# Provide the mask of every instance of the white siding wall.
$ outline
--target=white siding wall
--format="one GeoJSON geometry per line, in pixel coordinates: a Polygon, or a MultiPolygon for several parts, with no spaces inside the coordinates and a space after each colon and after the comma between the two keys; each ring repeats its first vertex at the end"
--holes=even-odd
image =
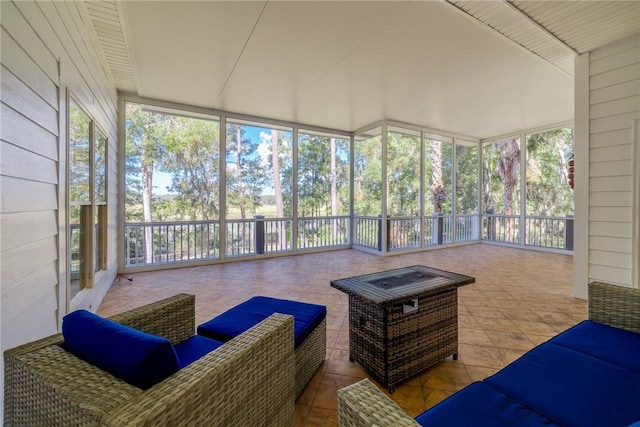
{"type": "Polygon", "coordinates": [[[61,317],[68,311],[66,299],[66,209],[65,205],[66,157],[66,88],[73,92],[89,113],[106,132],[109,139],[108,167],[109,207],[108,270],[97,274],[94,288],[71,308],[82,307],[96,309],[116,275],[117,258],[117,151],[117,93],[94,46],[88,30],[90,22],[83,9],[83,3],[63,2],[2,1],[0,10],[1,24],[1,82],[0,181],[1,191],[0,212],[1,350],[58,332],[61,317]]]}
{"type": "Polygon", "coordinates": [[[637,224],[634,211],[634,191],[639,191],[634,184],[634,160],[635,154],[634,129],[636,120],[640,119],[640,34],[590,52],[588,64],[589,94],[589,140],[588,165],[589,169],[588,198],[588,281],[597,280],[628,286],[638,287],[634,280],[634,271],[637,263],[634,237],[634,228],[637,224]]]}

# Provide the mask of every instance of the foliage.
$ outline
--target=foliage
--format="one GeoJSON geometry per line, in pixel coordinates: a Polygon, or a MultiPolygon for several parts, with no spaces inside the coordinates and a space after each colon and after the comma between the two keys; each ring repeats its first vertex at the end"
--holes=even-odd
{"type": "Polygon", "coordinates": [[[90,118],[71,100],[69,108],[69,169],[70,173],[69,178],[69,200],[73,202],[91,202],[90,191],[90,118]]]}
{"type": "Polygon", "coordinates": [[[456,161],[457,165],[456,182],[456,213],[460,215],[478,213],[478,148],[477,144],[470,145],[464,144],[456,144],[456,161]]]}
{"type": "MultiPolygon", "coordinates": [[[[573,133],[571,128],[560,128],[547,132],[527,135],[526,146],[526,214],[530,216],[564,216],[573,214],[573,195],[568,183],[568,162],[573,152],[573,133]]],[[[521,151],[519,138],[515,137],[491,142],[483,146],[483,178],[484,186],[482,195],[484,210],[487,213],[519,215],[520,211],[520,198],[521,186],[520,171],[521,151]]]]}
{"type": "Polygon", "coordinates": [[[387,215],[399,217],[406,216],[419,216],[420,210],[420,138],[416,136],[393,132],[389,132],[387,146],[387,215]]]}
{"type": "Polygon", "coordinates": [[[227,215],[231,217],[234,207],[240,214],[240,218],[247,218],[247,214],[254,216],[261,205],[262,190],[267,184],[269,179],[266,168],[258,152],[259,142],[245,137],[247,126],[236,124],[227,124],[226,134],[227,136],[226,161],[227,215]]]}
{"type": "Polygon", "coordinates": [[[382,151],[381,138],[379,128],[370,132],[371,136],[364,139],[356,138],[354,146],[354,213],[361,216],[376,216],[381,214],[382,186],[382,151]]]}
{"type": "Polygon", "coordinates": [[[298,216],[305,217],[331,215],[332,209],[332,180],[336,180],[337,202],[336,211],[338,215],[348,215],[349,211],[349,140],[334,138],[335,150],[335,177],[331,172],[331,137],[300,133],[298,139],[298,216]]]}
{"type": "Polygon", "coordinates": [[[573,213],[573,193],[568,183],[568,163],[573,151],[573,133],[571,128],[562,128],[550,131],[527,136],[527,161],[526,186],[527,214],[539,216],[565,216],[573,213]]]}

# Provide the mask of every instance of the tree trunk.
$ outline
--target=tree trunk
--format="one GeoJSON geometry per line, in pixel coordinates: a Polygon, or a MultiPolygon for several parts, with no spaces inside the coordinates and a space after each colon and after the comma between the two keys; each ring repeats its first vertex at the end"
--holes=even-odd
{"type": "Polygon", "coordinates": [[[433,201],[434,213],[442,213],[442,202],[445,197],[445,193],[442,175],[442,153],[441,142],[439,141],[432,140],[430,146],[430,156],[432,163],[432,181],[431,186],[433,201]]]}
{"type": "Polygon", "coordinates": [[[242,140],[241,127],[238,125],[236,128],[236,146],[237,154],[236,158],[237,180],[237,186],[239,205],[241,216],[242,219],[246,219],[246,213],[244,203],[244,198],[242,182],[242,167],[241,160],[242,144],[242,140]]]}
{"type": "MultiPolygon", "coordinates": [[[[276,218],[284,218],[283,200],[279,166],[279,152],[278,131],[273,128],[271,132],[272,154],[273,175],[274,183],[276,209],[276,218]]],[[[278,237],[280,244],[280,249],[286,249],[286,235],[283,221],[278,221],[278,237]]]]}
{"type": "MultiPolygon", "coordinates": [[[[153,182],[153,162],[142,162],[142,179],[143,213],[143,220],[145,224],[152,221],[151,209],[151,205],[153,190],[152,184],[153,182]]],[[[153,233],[152,227],[145,225],[144,232],[144,255],[145,263],[153,263],[153,233]]]]}
{"type": "MultiPolygon", "coordinates": [[[[330,138],[330,170],[331,192],[331,214],[333,217],[338,216],[338,203],[337,182],[336,159],[336,142],[335,138],[330,138]]],[[[338,230],[337,224],[337,220],[334,218],[332,221],[332,236],[337,236],[338,230]]]]}

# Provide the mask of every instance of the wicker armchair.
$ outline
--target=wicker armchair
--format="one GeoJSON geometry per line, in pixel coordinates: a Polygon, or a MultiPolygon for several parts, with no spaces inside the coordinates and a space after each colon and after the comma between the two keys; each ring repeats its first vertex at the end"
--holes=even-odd
{"type": "MultiPolygon", "coordinates": [[[[338,391],[338,399],[339,425],[347,427],[395,426],[399,427],[420,426],[417,422],[406,414],[400,407],[368,380],[365,379],[338,391]]],[[[590,320],[633,332],[640,333],[640,290],[628,288],[597,282],[589,283],[588,316],[590,320]]]]}
{"type": "MultiPolygon", "coordinates": [[[[4,400],[5,425],[105,425],[112,426],[137,425],[280,426],[293,426],[295,419],[295,381],[293,333],[293,320],[291,316],[275,314],[254,327],[161,382],[144,391],[122,381],[65,351],[60,345],[64,342],[61,333],[5,351],[5,391],[4,400]]],[[[115,321],[149,333],[166,337],[176,344],[193,335],[195,330],[195,299],[193,295],[180,294],[112,317],[115,321]]]]}

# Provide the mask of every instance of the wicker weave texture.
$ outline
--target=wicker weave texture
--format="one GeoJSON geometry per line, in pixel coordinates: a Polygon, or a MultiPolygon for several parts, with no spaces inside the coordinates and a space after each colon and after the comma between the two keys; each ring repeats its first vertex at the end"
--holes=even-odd
{"type": "Polygon", "coordinates": [[[457,287],[453,287],[418,299],[418,310],[408,313],[403,313],[402,303],[379,304],[355,294],[349,294],[350,357],[362,365],[385,387],[391,389],[400,382],[434,365],[458,351],[457,296],[457,287]]]}
{"type": "Polygon", "coordinates": [[[588,307],[588,313],[589,319],[605,324],[619,328],[635,332],[640,334],[640,290],[598,282],[593,282],[589,284],[588,307]]]}
{"type": "MultiPolygon", "coordinates": [[[[292,426],[294,422],[295,379],[293,341],[293,319],[289,316],[275,314],[216,350],[146,391],[138,389],[75,357],[61,348],[62,338],[59,334],[17,347],[5,352],[5,426],[140,425],[277,426],[292,426]]],[[[174,340],[195,329],[194,297],[190,295],[180,295],[113,316],[113,319],[174,340]]]]}
{"type": "Polygon", "coordinates": [[[304,341],[295,351],[295,356],[296,372],[295,376],[296,382],[296,399],[300,396],[311,379],[319,367],[323,362],[326,356],[326,317],[304,341]]]}
{"type": "Polygon", "coordinates": [[[364,379],[356,383],[338,391],[338,410],[339,414],[338,425],[344,427],[410,427],[419,426],[419,424],[405,413],[398,405],[386,396],[373,384],[368,379],[364,379]]]}

